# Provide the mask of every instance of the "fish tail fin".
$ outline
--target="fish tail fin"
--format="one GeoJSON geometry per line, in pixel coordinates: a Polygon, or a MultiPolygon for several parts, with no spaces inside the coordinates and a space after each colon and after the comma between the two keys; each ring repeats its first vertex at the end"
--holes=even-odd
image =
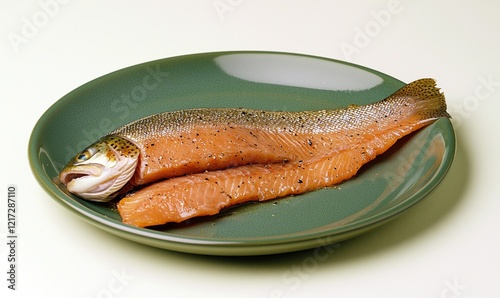
{"type": "Polygon", "coordinates": [[[415,102],[416,114],[421,117],[422,120],[428,120],[440,118],[452,118],[446,111],[447,107],[444,95],[436,85],[435,79],[425,78],[414,81],[408,84],[389,97],[399,101],[404,98],[408,98],[415,102]]]}

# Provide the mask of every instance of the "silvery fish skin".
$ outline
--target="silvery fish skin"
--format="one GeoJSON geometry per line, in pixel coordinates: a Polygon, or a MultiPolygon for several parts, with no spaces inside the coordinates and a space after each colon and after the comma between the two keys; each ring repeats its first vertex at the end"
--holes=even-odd
{"type": "MultiPolygon", "coordinates": [[[[326,135],[335,135],[335,138],[345,138],[345,144],[352,142],[352,138],[343,133],[355,130],[360,132],[359,138],[370,135],[373,130],[382,129],[385,122],[407,117],[416,117],[422,122],[429,122],[441,117],[448,117],[444,98],[432,79],[422,79],[407,85],[383,101],[363,106],[351,106],[341,109],[331,110],[288,112],[225,108],[194,109],[160,113],[143,118],[118,128],[87,148],[72,159],[60,174],[60,180],[67,185],[68,191],[88,200],[99,201],[109,201],[119,192],[132,187],[179,176],[252,164],[267,164],[289,162],[295,160],[308,158],[316,153],[317,141],[313,146],[312,139],[319,139],[326,135]],[[411,100],[418,97],[430,97],[438,99],[433,101],[411,100]]],[[[329,141],[339,145],[338,140],[329,141]]]]}

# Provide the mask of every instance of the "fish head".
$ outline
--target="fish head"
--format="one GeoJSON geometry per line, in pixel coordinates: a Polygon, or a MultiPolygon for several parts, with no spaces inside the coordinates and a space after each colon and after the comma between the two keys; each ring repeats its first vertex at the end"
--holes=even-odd
{"type": "Polygon", "coordinates": [[[140,153],[139,147],[127,139],[118,136],[110,135],[102,138],[88,147],[71,159],[63,170],[59,173],[59,179],[66,187],[68,191],[78,196],[91,201],[105,202],[111,200],[114,194],[122,188],[133,176],[137,166],[140,153]]]}

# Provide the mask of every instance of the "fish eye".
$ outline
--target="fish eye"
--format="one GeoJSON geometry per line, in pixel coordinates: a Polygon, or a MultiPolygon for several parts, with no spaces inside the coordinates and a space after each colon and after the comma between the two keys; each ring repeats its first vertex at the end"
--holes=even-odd
{"type": "Polygon", "coordinates": [[[90,153],[87,151],[85,151],[81,153],[77,156],[77,159],[76,157],[77,162],[82,162],[87,161],[90,157],[90,153]]]}
{"type": "Polygon", "coordinates": [[[77,156],[76,159],[77,162],[84,162],[91,158],[96,152],[97,151],[93,148],[88,148],[77,156]]]}

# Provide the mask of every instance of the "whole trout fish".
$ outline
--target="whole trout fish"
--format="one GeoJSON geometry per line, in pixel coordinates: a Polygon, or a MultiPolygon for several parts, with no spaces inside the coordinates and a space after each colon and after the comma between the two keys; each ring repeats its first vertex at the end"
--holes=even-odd
{"type": "Polygon", "coordinates": [[[283,112],[227,108],[193,109],[161,113],[143,118],[114,130],[75,156],[61,172],[59,178],[66,185],[69,192],[86,199],[96,201],[109,201],[118,194],[122,195],[129,190],[144,186],[122,198],[118,205],[118,209],[125,223],[141,227],[182,221],[195,216],[212,215],[229,206],[250,201],[262,201],[334,185],[354,176],[360,167],[385,151],[402,137],[427,125],[441,117],[448,117],[444,95],[436,88],[434,79],[421,79],[407,85],[384,100],[377,103],[334,110],[283,112]]]}

